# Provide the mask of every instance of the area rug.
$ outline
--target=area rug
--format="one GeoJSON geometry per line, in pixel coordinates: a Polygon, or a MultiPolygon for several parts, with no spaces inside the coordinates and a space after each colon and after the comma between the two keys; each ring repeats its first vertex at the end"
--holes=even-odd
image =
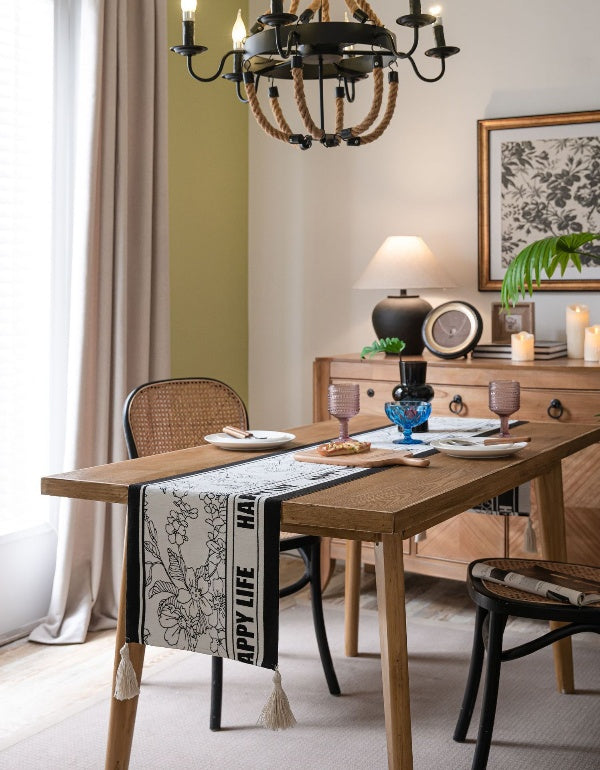
{"type": "MultiPolygon", "coordinates": [[[[288,770],[387,769],[381,686],[377,617],[374,611],[361,610],[360,656],[353,659],[343,657],[343,613],[339,607],[326,607],[326,619],[334,660],[343,695],[337,698],[329,696],[318,656],[309,606],[296,605],[281,612],[280,665],[285,688],[299,724],[294,729],[274,734],[255,725],[270,688],[270,672],[225,660],[224,675],[223,731],[212,734],[208,728],[210,658],[182,652],[180,660],[143,681],[130,767],[134,770],[267,770],[278,768],[288,770]]],[[[600,639],[585,634],[574,641],[577,694],[568,697],[555,692],[551,652],[547,650],[503,666],[499,703],[489,770],[598,770],[600,763],[600,639]]],[[[470,626],[411,617],[408,625],[415,770],[458,770],[471,767],[476,717],[467,744],[453,743],[452,734],[466,678],[471,642],[470,626]]],[[[0,753],[1,770],[60,769],[102,770],[104,763],[108,702],[90,707],[0,753]]],[[[523,641],[523,632],[512,631],[515,642],[523,641]]]]}

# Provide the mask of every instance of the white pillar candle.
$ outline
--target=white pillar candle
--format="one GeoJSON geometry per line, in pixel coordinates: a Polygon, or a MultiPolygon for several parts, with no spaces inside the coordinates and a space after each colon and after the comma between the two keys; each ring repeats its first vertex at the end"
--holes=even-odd
{"type": "Polygon", "coordinates": [[[576,304],[567,306],[566,311],[566,322],[567,352],[568,358],[582,359],[584,354],[584,332],[589,323],[589,308],[585,305],[576,304]]]}
{"type": "Polygon", "coordinates": [[[584,346],[584,361],[599,362],[600,360],[600,325],[594,325],[585,329],[584,346]]]}
{"type": "Polygon", "coordinates": [[[523,332],[517,333],[511,335],[511,357],[513,361],[530,361],[534,360],[534,335],[524,331],[523,332]]]}

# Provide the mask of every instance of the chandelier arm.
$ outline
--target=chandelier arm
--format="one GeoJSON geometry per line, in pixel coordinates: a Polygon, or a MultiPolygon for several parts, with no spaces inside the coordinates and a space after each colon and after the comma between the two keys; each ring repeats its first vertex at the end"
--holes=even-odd
{"type": "Polygon", "coordinates": [[[386,110],[381,121],[374,131],[369,134],[360,137],[360,145],[368,144],[378,139],[388,127],[392,119],[395,109],[397,99],[398,87],[398,81],[396,80],[389,83],[388,97],[386,110]]]}
{"type": "Polygon", "coordinates": [[[345,94],[346,98],[349,103],[354,103],[356,94],[355,84],[355,80],[352,79],[350,82],[351,88],[351,93],[348,87],[348,79],[344,77],[344,84],[345,94]]]}
{"type": "Polygon", "coordinates": [[[241,89],[241,81],[236,81],[236,94],[240,102],[246,104],[248,103],[248,99],[246,99],[242,96],[241,89]]]}
{"type": "Polygon", "coordinates": [[[407,57],[408,58],[412,66],[415,73],[419,79],[425,82],[431,83],[439,81],[444,75],[446,66],[445,63],[445,58],[441,58],[441,70],[439,74],[435,77],[431,78],[426,77],[421,74],[416,64],[411,56],[407,57]]]}
{"type": "Polygon", "coordinates": [[[380,112],[383,100],[383,70],[381,66],[376,66],[373,71],[374,90],[371,108],[363,121],[352,128],[352,134],[355,136],[362,134],[371,127],[377,118],[380,112]]]}
{"type": "Polygon", "coordinates": [[[373,10],[367,1],[368,0],[355,0],[357,6],[364,11],[367,15],[370,21],[374,23],[377,26],[383,27],[385,26],[373,10]]]}
{"type": "Polygon", "coordinates": [[[228,58],[233,55],[241,51],[230,50],[222,58],[218,69],[214,75],[205,78],[198,75],[193,71],[191,54],[187,56],[187,66],[189,74],[198,81],[203,82],[211,82],[217,79],[221,74],[228,58]]]}
{"type": "Polygon", "coordinates": [[[256,92],[255,83],[246,81],[244,82],[250,108],[258,124],[268,135],[272,137],[288,143],[292,132],[288,135],[273,126],[264,114],[260,106],[256,92]]]}
{"type": "Polygon", "coordinates": [[[298,67],[292,66],[291,72],[292,72],[294,84],[294,93],[297,106],[305,126],[310,135],[315,139],[320,140],[326,133],[317,127],[312,118],[307,104],[304,89],[304,82],[303,78],[302,67],[298,67]]]}

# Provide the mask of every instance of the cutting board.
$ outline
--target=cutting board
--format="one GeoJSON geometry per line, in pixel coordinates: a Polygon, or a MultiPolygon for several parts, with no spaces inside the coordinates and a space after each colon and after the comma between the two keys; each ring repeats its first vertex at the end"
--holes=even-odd
{"type": "Polygon", "coordinates": [[[400,451],[380,449],[373,449],[368,452],[352,455],[343,455],[324,457],[315,449],[299,452],[294,454],[294,459],[299,461],[342,466],[365,467],[365,468],[398,465],[410,465],[420,467],[427,467],[430,463],[429,458],[418,458],[400,451]]]}

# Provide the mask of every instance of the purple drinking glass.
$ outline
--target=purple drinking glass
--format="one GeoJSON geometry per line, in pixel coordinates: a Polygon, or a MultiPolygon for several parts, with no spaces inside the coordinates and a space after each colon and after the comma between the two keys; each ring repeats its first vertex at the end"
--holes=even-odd
{"type": "Polygon", "coordinates": [[[489,409],[500,417],[500,437],[509,437],[509,416],[519,410],[520,406],[520,382],[511,380],[498,380],[489,382],[489,409]]]}
{"type": "Polygon", "coordinates": [[[360,394],[359,385],[354,383],[337,383],[329,385],[328,392],[328,410],[331,416],[339,420],[340,426],[339,441],[347,441],[349,437],[348,428],[348,424],[350,419],[358,414],[360,409],[360,394]]]}

